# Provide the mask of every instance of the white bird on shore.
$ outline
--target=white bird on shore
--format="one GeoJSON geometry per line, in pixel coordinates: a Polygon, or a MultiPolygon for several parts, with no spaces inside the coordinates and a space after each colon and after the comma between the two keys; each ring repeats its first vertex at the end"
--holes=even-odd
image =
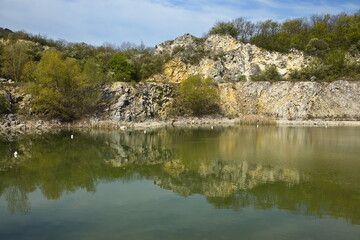
{"type": "Polygon", "coordinates": [[[258,128],[259,126],[257,123],[256,127],[258,128]]]}
{"type": "Polygon", "coordinates": [[[18,152],[16,150],[14,153],[14,157],[17,158],[18,154],[18,152]]]}
{"type": "Polygon", "coordinates": [[[211,130],[212,129],[215,127],[211,126],[211,130]]]}
{"type": "Polygon", "coordinates": [[[73,133],[72,135],[71,133],[71,139],[75,138],[74,137],[73,133]]]}
{"type": "Polygon", "coordinates": [[[148,131],[144,130],[144,134],[148,133],[146,132],[148,131]]]}

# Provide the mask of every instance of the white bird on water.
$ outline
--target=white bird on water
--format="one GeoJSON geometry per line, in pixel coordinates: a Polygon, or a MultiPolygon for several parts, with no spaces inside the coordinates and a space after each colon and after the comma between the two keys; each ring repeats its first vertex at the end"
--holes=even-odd
{"type": "Polygon", "coordinates": [[[211,130],[212,129],[215,127],[211,126],[211,130]]]}
{"type": "Polygon", "coordinates": [[[14,157],[17,158],[18,154],[18,152],[16,150],[14,153],[14,157]]]}

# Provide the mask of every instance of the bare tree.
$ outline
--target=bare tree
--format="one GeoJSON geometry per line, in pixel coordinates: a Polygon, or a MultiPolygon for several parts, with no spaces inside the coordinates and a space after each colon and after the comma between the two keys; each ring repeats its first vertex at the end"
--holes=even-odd
{"type": "Polygon", "coordinates": [[[254,24],[250,21],[249,21],[242,17],[238,18],[236,18],[233,22],[234,25],[237,29],[238,34],[237,38],[242,41],[247,42],[249,41],[254,34],[255,28],[255,24],[254,24]]]}

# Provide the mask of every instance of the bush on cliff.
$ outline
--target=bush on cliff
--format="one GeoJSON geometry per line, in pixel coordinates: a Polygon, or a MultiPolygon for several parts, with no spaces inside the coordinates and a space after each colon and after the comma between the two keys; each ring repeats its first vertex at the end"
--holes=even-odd
{"type": "Polygon", "coordinates": [[[6,99],[5,95],[0,93],[0,114],[6,113],[10,112],[10,107],[8,101],[6,99]]]}
{"type": "Polygon", "coordinates": [[[276,66],[273,65],[266,68],[266,69],[259,74],[252,77],[251,78],[252,81],[280,81],[284,80],[283,78],[278,71],[276,67],[276,66]]]}
{"type": "Polygon", "coordinates": [[[59,52],[55,50],[45,53],[32,74],[33,81],[28,84],[27,91],[32,94],[34,99],[33,106],[33,110],[48,116],[58,118],[63,121],[67,121],[78,118],[90,111],[96,101],[97,96],[96,85],[93,77],[82,71],[79,62],[72,58],[66,58],[59,52]]]}
{"type": "Polygon", "coordinates": [[[217,21],[214,26],[210,29],[209,33],[210,35],[214,34],[223,35],[229,35],[235,38],[237,38],[238,34],[238,30],[235,25],[231,22],[227,22],[217,21]]]}
{"type": "Polygon", "coordinates": [[[194,75],[189,77],[180,84],[178,102],[179,108],[182,108],[186,112],[197,116],[207,114],[215,113],[217,109],[220,98],[219,94],[214,82],[211,78],[204,78],[200,75],[194,75]]]}

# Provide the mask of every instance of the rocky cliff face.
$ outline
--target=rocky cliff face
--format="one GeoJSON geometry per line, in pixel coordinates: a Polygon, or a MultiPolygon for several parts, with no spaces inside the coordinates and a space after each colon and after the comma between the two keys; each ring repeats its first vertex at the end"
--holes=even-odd
{"type": "Polygon", "coordinates": [[[168,115],[175,93],[174,88],[175,88],[174,84],[162,83],[140,83],[136,85],[125,83],[117,82],[103,89],[102,99],[102,105],[98,110],[94,117],[96,120],[107,120],[117,122],[143,121],[156,118],[159,119],[168,115]]]}
{"type": "Polygon", "coordinates": [[[155,50],[157,54],[170,54],[175,57],[165,65],[164,73],[153,77],[152,80],[176,82],[179,82],[191,75],[196,74],[200,74],[214,79],[218,82],[231,80],[236,81],[243,80],[259,73],[269,66],[275,65],[281,75],[286,76],[294,69],[298,69],[305,66],[309,60],[304,57],[302,52],[295,50],[288,54],[266,51],[254,45],[241,43],[228,36],[211,35],[205,39],[199,39],[188,34],[171,41],[165,42],[157,46],[155,50]]]}
{"type": "MultiPolygon", "coordinates": [[[[329,83],[325,82],[267,82],[253,82],[226,83],[218,84],[221,99],[220,105],[220,112],[223,116],[233,118],[251,115],[267,116],[275,119],[286,120],[309,120],[313,119],[324,120],[360,120],[360,82],[337,81],[329,83]]],[[[143,83],[135,85],[127,83],[116,83],[103,89],[102,102],[92,119],[96,121],[126,122],[154,120],[163,120],[171,116],[177,85],[176,83],[143,83]]],[[[14,90],[0,93],[8,103],[9,109],[17,109],[21,112],[28,111],[31,97],[20,94],[14,90]]],[[[0,117],[0,128],[14,127],[24,125],[14,114],[7,110],[0,117]]]]}
{"type": "MultiPolygon", "coordinates": [[[[321,120],[360,120],[360,82],[337,81],[329,83],[325,82],[284,82],[239,82],[235,84],[229,83],[219,84],[219,90],[221,98],[220,108],[223,115],[229,117],[240,117],[246,115],[255,115],[268,116],[275,119],[296,120],[323,119],[321,120]]],[[[115,83],[113,86],[104,90],[104,98],[108,100],[104,111],[99,111],[97,118],[102,120],[121,121],[142,121],[152,119],[167,118],[171,105],[174,99],[174,93],[177,84],[165,83],[145,83],[137,85],[133,85],[125,83],[115,83]]]]}
{"type": "Polygon", "coordinates": [[[276,119],[297,120],[322,119],[323,120],[360,120],[360,82],[335,81],[330,83],[324,82],[319,83],[315,82],[288,82],[284,81],[275,83],[265,82],[245,82],[237,83],[234,87],[227,84],[220,85],[220,90],[222,98],[221,105],[224,113],[229,116],[250,115],[262,115],[272,117],[276,119]]]}

